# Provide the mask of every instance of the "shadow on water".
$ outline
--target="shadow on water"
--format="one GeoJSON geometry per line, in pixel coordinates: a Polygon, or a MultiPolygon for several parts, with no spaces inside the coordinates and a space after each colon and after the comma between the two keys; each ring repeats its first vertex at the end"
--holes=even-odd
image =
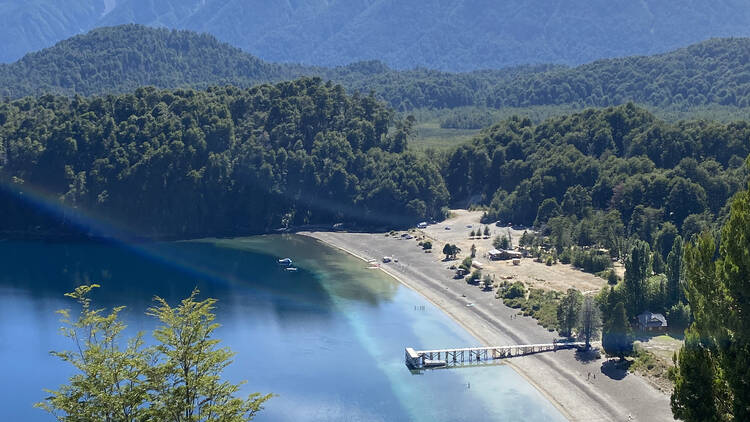
{"type": "Polygon", "coordinates": [[[632,362],[626,360],[622,361],[618,360],[608,360],[603,362],[601,368],[601,372],[605,375],[612,379],[616,380],[620,380],[625,378],[628,374],[628,370],[632,362]]]}
{"type": "MultiPolygon", "coordinates": [[[[94,298],[98,306],[110,307],[125,303],[129,305],[129,312],[142,312],[152,304],[152,298],[157,295],[173,303],[189,295],[193,288],[200,288],[202,298],[209,297],[234,301],[248,300],[248,308],[259,295],[282,323],[298,318],[325,317],[331,312],[331,298],[314,275],[302,268],[297,273],[287,273],[277,266],[275,256],[242,250],[222,248],[210,243],[199,242],[151,243],[135,249],[110,243],[92,242],[54,243],[28,242],[2,242],[0,246],[3,270],[0,276],[0,288],[13,288],[25,291],[32,300],[59,298],[79,285],[97,283],[103,287],[95,292],[94,298]]],[[[216,312],[221,315],[222,307],[220,301],[216,312]]]]}

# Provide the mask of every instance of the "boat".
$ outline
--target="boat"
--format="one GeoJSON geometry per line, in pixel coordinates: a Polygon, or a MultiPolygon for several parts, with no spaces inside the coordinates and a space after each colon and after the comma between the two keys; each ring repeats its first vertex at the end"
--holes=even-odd
{"type": "Polygon", "coordinates": [[[285,266],[289,266],[292,264],[292,260],[289,258],[278,259],[278,264],[281,265],[285,266]]]}
{"type": "Polygon", "coordinates": [[[427,368],[434,367],[443,367],[447,365],[447,362],[444,360],[440,360],[424,359],[423,363],[423,367],[427,368]]]}
{"type": "Polygon", "coordinates": [[[289,267],[285,268],[285,271],[291,272],[295,272],[298,271],[298,268],[294,267],[289,267]]]}

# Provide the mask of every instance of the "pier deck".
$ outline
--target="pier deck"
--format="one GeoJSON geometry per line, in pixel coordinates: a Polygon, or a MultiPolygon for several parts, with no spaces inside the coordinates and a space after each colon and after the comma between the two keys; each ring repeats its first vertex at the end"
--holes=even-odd
{"type": "Polygon", "coordinates": [[[564,349],[585,347],[585,342],[556,342],[544,344],[517,345],[478,347],[427,350],[418,351],[412,348],[405,348],[405,362],[407,366],[413,369],[418,369],[425,368],[425,361],[429,361],[434,366],[434,361],[444,361],[446,366],[452,366],[470,363],[479,363],[499,359],[564,349]]]}

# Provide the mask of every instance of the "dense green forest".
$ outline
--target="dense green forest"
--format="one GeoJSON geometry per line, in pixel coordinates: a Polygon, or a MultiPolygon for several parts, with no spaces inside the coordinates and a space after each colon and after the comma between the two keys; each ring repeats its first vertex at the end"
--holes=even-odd
{"type": "Polygon", "coordinates": [[[604,244],[613,250],[612,232],[621,237],[633,236],[652,244],[658,231],[668,224],[687,237],[708,227],[719,217],[724,216],[727,200],[747,183],[747,172],[744,162],[750,151],[750,124],[743,122],[725,124],[703,121],[692,121],[670,124],[658,119],[645,110],[629,104],[600,110],[591,109],[564,117],[553,118],[535,126],[530,119],[512,118],[497,125],[470,143],[461,146],[450,153],[443,164],[443,175],[454,202],[471,202],[489,205],[486,221],[498,220],[520,224],[555,228],[557,246],[604,244]]]}
{"type": "MultiPolygon", "coordinates": [[[[0,96],[10,98],[47,93],[92,95],[129,92],[145,84],[161,88],[201,88],[212,85],[229,84],[245,88],[261,83],[289,80],[301,76],[316,76],[342,84],[350,93],[373,93],[398,111],[468,107],[491,108],[558,106],[565,110],[576,107],[616,105],[632,101],[647,106],[679,113],[707,110],[720,114],[744,115],[742,109],[750,105],[750,39],[716,39],[658,56],[603,60],[573,68],[547,65],[525,66],[461,73],[452,73],[421,68],[404,71],[395,70],[378,61],[361,62],[334,68],[327,68],[268,63],[205,34],[127,25],[98,29],[62,42],[51,48],[27,56],[12,65],[0,65],[0,96]]],[[[491,121],[486,117],[457,115],[452,121],[445,122],[446,127],[475,128],[491,121]]]]}
{"type": "Polygon", "coordinates": [[[374,225],[413,224],[418,218],[439,217],[449,197],[436,164],[407,151],[406,142],[413,120],[396,121],[392,112],[371,96],[347,96],[343,88],[314,78],[244,89],[228,87],[193,90],[162,91],[143,87],[130,94],[90,98],[47,95],[0,104],[0,137],[2,141],[0,177],[3,187],[1,231],[29,235],[70,229],[83,218],[117,223],[117,228],[131,234],[161,237],[185,237],[203,234],[232,234],[261,232],[288,225],[346,222],[374,225]],[[37,204],[23,202],[41,195],[67,205],[64,213],[55,212],[51,220],[37,204]]]}
{"type": "Polygon", "coordinates": [[[336,66],[358,61],[378,59],[397,69],[421,67],[455,71],[467,71],[535,63],[552,63],[576,65],[607,57],[660,53],[713,37],[750,36],[750,4],[743,0],[684,0],[676,8],[661,0],[646,0],[617,5],[608,0],[577,0],[563,3],[549,0],[508,0],[501,2],[482,0],[346,0],[305,0],[283,1],[251,0],[44,0],[1,0],[0,5],[0,62],[12,62],[29,52],[50,46],[58,41],[97,27],[132,23],[205,32],[266,60],[328,66],[336,66]]]}

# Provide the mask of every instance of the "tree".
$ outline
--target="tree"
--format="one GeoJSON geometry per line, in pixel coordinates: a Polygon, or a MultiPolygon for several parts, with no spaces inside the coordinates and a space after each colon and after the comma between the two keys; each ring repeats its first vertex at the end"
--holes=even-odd
{"type": "Polygon", "coordinates": [[[706,348],[702,345],[699,336],[695,328],[687,329],[684,342],[679,354],[672,355],[676,370],[674,382],[674,391],[671,397],[671,406],[674,417],[688,422],[709,421],[722,421],[721,415],[727,413],[719,412],[719,404],[716,399],[720,389],[716,382],[717,376],[716,357],[706,348]]]}
{"type": "Polygon", "coordinates": [[[493,240],[493,247],[497,248],[498,249],[509,249],[510,247],[510,242],[507,236],[503,235],[497,235],[493,240]]]}
{"type": "Polygon", "coordinates": [[[624,284],[627,297],[628,310],[630,315],[634,315],[642,311],[645,304],[645,300],[644,283],[649,274],[650,262],[650,249],[647,243],[643,241],[636,241],[631,249],[630,253],[625,262],[625,271],[624,284]]]}
{"type": "Polygon", "coordinates": [[[579,315],[583,300],[583,295],[576,289],[570,288],[557,306],[557,318],[560,335],[566,337],[570,337],[574,328],[577,326],[579,315]]]}
{"type": "Polygon", "coordinates": [[[431,250],[433,245],[431,241],[425,241],[424,243],[423,241],[422,248],[425,250],[431,250]]]}
{"type": "Polygon", "coordinates": [[[674,415],[688,421],[709,420],[750,420],[750,388],[748,384],[750,363],[750,289],[747,284],[750,279],[750,260],[748,256],[748,240],[750,236],[750,189],[737,195],[731,204],[729,216],[721,232],[721,238],[717,260],[715,238],[709,233],[705,233],[685,246],[684,258],[685,292],[693,317],[685,342],[681,350],[675,377],[675,388],[672,398],[672,406],[674,415]]]}
{"type": "Polygon", "coordinates": [[[537,215],[533,226],[539,227],[546,223],[552,218],[562,215],[562,210],[557,202],[555,198],[547,198],[540,204],[537,211],[537,215]]]}
{"type": "Polygon", "coordinates": [[[459,266],[461,268],[468,272],[469,271],[471,270],[472,264],[473,262],[472,257],[465,257],[459,266]]]}
{"type": "Polygon", "coordinates": [[[613,269],[608,272],[607,278],[608,284],[612,286],[616,285],[619,281],[619,278],[615,272],[614,269],[613,269]]]}
{"type": "Polygon", "coordinates": [[[476,256],[476,246],[473,244],[472,243],[470,250],[470,254],[471,258],[475,258],[476,256]]]}
{"type": "Polygon", "coordinates": [[[452,258],[453,256],[453,249],[451,244],[447,243],[446,243],[442,251],[442,253],[445,255],[445,259],[448,260],[452,258]]]}
{"type": "Polygon", "coordinates": [[[578,321],[578,337],[585,342],[587,350],[590,346],[590,342],[598,338],[601,327],[601,320],[600,311],[595,302],[594,298],[590,296],[586,296],[584,299],[580,309],[578,321]]]}
{"type": "Polygon", "coordinates": [[[149,309],[147,314],[158,318],[162,324],[154,330],[155,346],[145,347],[141,332],[131,339],[124,339],[121,334],[125,326],[118,318],[123,307],[117,307],[105,316],[103,309],[93,309],[89,297],[91,291],[99,285],[80,286],[68,295],[81,305],[81,315],[73,322],[68,310],[61,311],[65,327],[62,332],[76,344],[77,352],[52,352],[58,357],[74,366],[78,372],[70,377],[70,383],[61,387],[59,391],[49,391],[50,397],[36,405],[65,421],[86,421],[90,420],[121,421],[160,420],[206,422],[240,422],[252,419],[272,395],[251,394],[245,399],[235,397],[240,385],[221,380],[222,371],[231,363],[233,353],[227,348],[218,348],[219,340],[212,337],[218,324],[214,323],[214,298],[196,302],[197,289],[175,309],[161,298],[155,298],[157,305],[149,309]]]}
{"type": "Polygon", "coordinates": [[[682,238],[678,235],[674,240],[672,248],[667,257],[666,268],[665,272],[667,279],[667,301],[669,306],[673,305],[682,300],[683,296],[682,292],[683,264],[683,243],[682,238]]]}
{"type": "Polygon", "coordinates": [[[602,336],[602,344],[603,348],[608,355],[614,355],[619,356],[621,360],[628,354],[632,353],[633,345],[633,333],[627,318],[624,303],[618,302],[612,310],[610,315],[605,324],[602,336]]]}
{"type": "Polygon", "coordinates": [[[189,421],[243,421],[251,419],[271,396],[253,393],[246,399],[234,397],[241,386],[220,380],[223,370],[229,365],[234,354],[227,348],[218,348],[220,340],[213,338],[214,331],[220,325],[214,322],[215,316],[213,312],[216,299],[196,300],[198,293],[197,288],[174,309],[163,298],[155,297],[157,305],[149,309],[147,314],[156,317],[163,324],[153,332],[159,343],[156,347],[158,354],[163,357],[153,369],[153,374],[150,411],[157,420],[182,419],[189,421]]]}
{"type": "Polygon", "coordinates": [[[77,287],[74,292],[65,294],[81,305],[80,315],[73,321],[69,310],[60,310],[63,324],[62,333],[76,345],[77,351],[54,351],[52,355],[73,366],[77,372],[70,377],[69,384],[61,386],[59,390],[45,390],[51,395],[36,405],[52,414],[62,421],[73,420],[104,420],[139,421],[147,417],[147,409],[142,408],[148,397],[148,380],[146,376],[148,369],[149,353],[144,347],[142,332],[125,342],[122,333],[126,326],[119,320],[119,314],[125,307],[116,307],[106,316],[103,309],[92,309],[89,293],[100,285],[94,284],[77,287]]]}
{"type": "Polygon", "coordinates": [[[490,235],[490,230],[488,226],[485,226],[484,228],[483,235],[488,238],[490,235]]]}

